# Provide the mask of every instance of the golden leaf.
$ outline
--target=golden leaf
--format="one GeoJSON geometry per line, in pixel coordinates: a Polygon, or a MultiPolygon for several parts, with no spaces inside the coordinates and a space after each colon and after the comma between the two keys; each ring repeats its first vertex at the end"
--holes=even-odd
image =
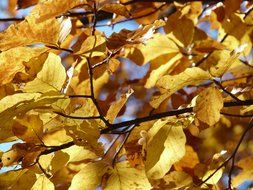
{"type": "Polygon", "coordinates": [[[44,93],[50,91],[60,91],[66,79],[66,73],[65,69],[61,63],[61,58],[53,53],[49,53],[48,57],[43,66],[42,70],[37,74],[36,78],[32,81],[27,83],[24,89],[25,92],[40,92],[44,93]]]}
{"type": "Polygon", "coordinates": [[[25,20],[19,23],[11,25],[9,28],[4,31],[0,33],[0,50],[3,51],[19,46],[23,46],[30,45],[36,43],[43,43],[49,45],[57,45],[59,37],[60,28],[60,24],[58,20],[56,19],[49,19],[44,22],[36,24],[35,25],[34,20],[25,20]],[[49,35],[44,35],[46,34],[51,34],[49,35]]]}
{"type": "Polygon", "coordinates": [[[21,47],[17,47],[0,53],[0,86],[11,82],[17,73],[22,72],[26,73],[25,72],[26,66],[23,64],[28,62],[33,58],[37,57],[45,52],[48,49],[42,48],[35,48],[21,47]]]}
{"type": "Polygon", "coordinates": [[[46,176],[42,175],[38,176],[37,180],[32,187],[31,190],[53,190],[55,189],[54,185],[46,176]]]}
{"type": "Polygon", "coordinates": [[[154,59],[162,55],[173,53],[177,53],[180,51],[174,42],[164,35],[158,34],[154,34],[152,38],[148,40],[147,41],[145,44],[140,44],[135,47],[136,48],[130,48],[129,50],[125,50],[127,51],[127,58],[128,58],[135,62],[136,64],[141,65],[145,64],[154,59]]]}
{"type": "Polygon", "coordinates": [[[196,100],[196,104],[193,109],[193,110],[196,114],[196,117],[201,121],[209,125],[210,126],[212,126],[218,122],[220,118],[220,111],[223,107],[223,99],[221,93],[217,88],[213,87],[208,87],[210,88],[207,88],[199,94],[196,100]]]}
{"type": "Polygon", "coordinates": [[[182,126],[174,126],[170,124],[167,124],[167,121],[158,120],[154,125],[148,132],[148,136],[149,138],[147,143],[147,147],[146,151],[147,153],[145,165],[148,178],[157,179],[163,178],[165,174],[169,171],[173,164],[180,160],[184,156],[185,152],[185,148],[186,138],[182,128],[182,126]]]}
{"type": "Polygon", "coordinates": [[[13,134],[17,136],[20,139],[28,143],[28,142],[33,143],[41,143],[40,137],[41,138],[43,134],[43,123],[40,119],[38,115],[26,115],[23,117],[15,119],[16,123],[15,122],[12,128],[13,134]]]}
{"type": "Polygon", "coordinates": [[[194,29],[194,24],[192,20],[187,18],[188,17],[184,16],[180,18],[179,16],[180,16],[178,12],[169,17],[164,28],[169,37],[173,39],[176,43],[184,47],[186,47],[192,43],[194,35],[195,27],[194,29]]]}
{"type": "Polygon", "coordinates": [[[187,145],[186,146],[186,152],[184,156],[180,161],[175,163],[174,166],[177,171],[184,171],[185,168],[189,168],[193,169],[199,162],[199,160],[198,155],[191,146],[187,145]]]}
{"type": "Polygon", "coordinates": [[[150,88],[154,87],[157,81],[165,74],[166,74],[167,70],[172,67],[175,63],[177,61],[181,59],[182,58],[182,54],[179,54],[179,53],[175,55],[170,59],[169,58],[168,62],[162,65],[156,69],[152,70],[149,77],[146,82],[145,87],[146,88],[150,88]]]}
{"type": "Polygon", "coordinates": [[[105,163],[101,162],[96,162],[94,163],[89,163],[85,165],[83,169],[82,169],[73,177],[69,190],[79,190],[84,188],[87,189],[95,189],[99,184],[100,186],[102,176],[105,172],[107,167],[106,167],[105,163]]]}
{"type": "Polygon", "coordinates": [[[44,1],[36,5],[29,15],[28,14],[28,19],[32,18],[33,20],[35,17],[36,21],[36,24],[44,21],[59,15],[66,12],[71,9],[76,7],[79,6],[86,4],[88,2],[85,0],[46,0],[48,1],[44,1]]]}
{"type": "Polygon", "coordinates": [[[106,117],[109,121],[109,122],[113,123],[114,120],[117,116],[120,111],[126,103],[128,99],[131,95],[133,92],[132,88],[128,93],[124,94],[121,95],[120,99],[119,99],[111,104],[111,105],[108,111],[107,112],[106,117]]]}
{"type": "Polygon", "coordinates": [[[27,189],[31,189],[31,188],[33,184],[36,180],[36,177],[34,173],[33,172],[26,169],[22,169],[24,170],[18,170],[10,171],[3,173],[0,174],[0,189],[4,189],[2,190],[9,189],[22,190],[27,189]],[[27,180],[28,179],[30,180],[27,180]]]}
{"type": "Polygon", "coordinates": [[[221,77],[229,68],[238,58],[239,57],[239,53],[234,52],[230,52],[226,50],[222,50],[218,51],[218,50],[213,52],[206,62],[208,62],[208,65],[211,65],[210,70],[210,74],[215,77],[221,77]]]}
{"type": "Polygon", "coordinates": [[[127,17],[127,18],[130,17],[130,14],[126,7],[124,5],[116,3],[109,3],[102,6],[104,7],[100,8],[104,11],[114,13],[118,15],[121,15],[127,17]]]}
{"type": "Polygon", "coordinates": [[[94,56],[103,56],[105,51],[106,51],[106,39],[104,36],[100,35],[96,35],[94,36],[89,36],[84,40],[80,46],[81,47],[77,47],[80,45],[73,46],[73,51],[74,49],[75,54],[79,55],[83,55],[87,57],[94,56]]]}
{"type": "Polygon", "coordinates": [[[186,190],[186,187],[191,185],[193,181],[191,176],[188,174],[182,171],[173,171],[168,174],[163,177],[165,178],[163,178],[166,184],[166,187],[169,189],[173,189],[175,190],[185,188],[186,190]]]}
{"type": "Polygon", "coordinates": [[[197,67],[192,67],[194,68],[187,68],[185,71],[173,76],[169,75],[166,75],[160,78],[157,82],[156,86],[159,88],[162,95],[156,96],[153,97],[150,103],[152,107],[157,108],[161,103],[163,101],[177,91],[188,85],[197,85],[202,83],[202,82],[211,78],[208,72],[205,71],[197,67]]]}
{"type": "Polygon", "coordinates": [[[111,175],[108,180],[106,184],[105,190],[117,189],[126,190],[139,189],[143,189],[147,190],[152,189],[151,185],[149,182],[147,177],[145,173],[145,170],[141,169],[132,168],[127,161],[122,161],[124,162],[117,163],[114,168],[111,172],[111,175]]]}
{"type": "Polygon", "coordinates": [[[241,168],[243,170],[233,178],[232,181],[233,186],[237,187],[239,185],[245,181],[246,180],[252,180],[253,178],[253,170],[252,172],[253,164],[253,157],[251,156],[247,156],[249,157],[242,158],[241,160],[237,161],[239,162],[235,165],[241,168]]]}

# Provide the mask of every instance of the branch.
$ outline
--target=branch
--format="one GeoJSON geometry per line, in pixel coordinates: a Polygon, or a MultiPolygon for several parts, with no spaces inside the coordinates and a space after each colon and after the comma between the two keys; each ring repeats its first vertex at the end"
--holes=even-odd
{"type": "Polygon", "coordinates": [[[76,144],[72,141],[70,142],[69,142],[65,144],[63,144],[59,146],[55,146],[42,152],[41,152],[39,156],[44,155],[46,155],[60,150],[68,148],[76,144]]]}
{"type": "MultiPolygon", "coordinates": [[[[193,2],[197,0],[132,0],[124,3],[122,3],[120,4],[127,5],[128,5],[136,3],[148,3],[153,2],[153,3],[157,2],[166,3],[172,3],[176,2],[183,3],[193,2]]],[[[222,2],[225,0],[202,0],[202,3],[204,4],[215,3],[222,2]]]]}
{"type": "Polygon", "coordinates": [[[221,114],[227,116],[231,117],[235,117],[246,118],[253,117],[253,114],[247,115],[243,115],[233,114],[221,112],[221,114]]]}
{"type": "Polygon", "coordinates": [[[243,100],[241,100],[234,95],[230,92],[225,89],[220,82],[219,82],[214,79],[213,78],[213,82],[223,90],[221,91],[224,91],[226,93],[235,100],[239,102],[241,101],[243,100]]]}
{"type": "MultiPolygon", "coordinates": [[[[137,125],[144,122],[155,120],[163,118],[170,116],[175,116],[186,113],[190,113],[193,112],[193,107],[191,107],[187,108],[181,109],[169,111],[167,112],[159,113],[152,115],[127,121],[122,122],[114,124],[110,124],[108,128],[101,130],[101,134],[110,133],[110,131],[121,128],[126,126],[135,125],[133,124],[137,125]]],[[[224,107],[245,106],[243,105],[253,105],[253,99],[249,99],[249,100],[242,101],[238,102],[239,101],[228,102],[224,102],[224,107]]]]}

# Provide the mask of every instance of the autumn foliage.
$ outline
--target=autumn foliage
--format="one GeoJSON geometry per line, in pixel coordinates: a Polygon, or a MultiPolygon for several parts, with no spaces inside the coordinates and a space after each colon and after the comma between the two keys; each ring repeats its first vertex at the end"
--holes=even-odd
{"type": "Polygon", "coordinates": [[[251,1],[233,0],[203,1],[139,0],[8,0],[8,10],[9,18],[0,18],[0,94],[0,149],[9,143],[13,144],[8,151],[0,151],[0,189],[26,190],[30,189],[51,190],[92,190],[97,188],[109,190],[187,189],[191,190],[208,189],[235,189],[247,180],[253,180],[253,84],[252,44],[253,40],[253,5],[251,1]],[[19,11],[29,8],[28,14],[24,18],[17,15],[19,11]],[[104,27],[115,29],[113,34],[105,35],[104,27]],[[129,30],[130,22],[140,25],[134,30],[129,30]],[[124,28],[118,32],[114,27],[119,24],[124,24],[124,28]]]}

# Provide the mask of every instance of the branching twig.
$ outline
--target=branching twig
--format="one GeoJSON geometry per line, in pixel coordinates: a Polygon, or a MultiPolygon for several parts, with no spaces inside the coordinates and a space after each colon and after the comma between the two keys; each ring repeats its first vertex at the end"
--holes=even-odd
{"type": "MultiPolygon", "coordinates": [[[[145,122],[159,119],[164,118],[170,116],[175,116],[186,113],[190,113],[193,112],[193,107],[188,107],[190,108],[185,108],[176,110],[172,110],[167,112],[159,113],[144,117],[122,122],[114,124],[110,124],[110,127],[109,127],[105,129],[101,130],[101,134],[108,133],[113,130],[128,126],[145,122]]],[[[251,100],[239,101],[241,102],[236,101],[232,102],[224,102],[224,107],[230,107],[248,105],[253,105],[253,99],[249,99],[251,100]]]]}
{"type": "Polygon", "coordinates": [[[113,158],[112,165],[114,166],[116,162],[118,155],[122,149],[123,147],[130,135],[132,130],[134,129],[135,125],[132,125],[131,127],[125,135],[124,139],[116,152],[113,158]]]}
{"type": "Polygon", "coordinates": [[[222,85],[221,83],[214,79],[213,80],[213,81],[216,85],[220,87],[221,90],[222,88],[222,91],[226,93],[235,100],[239,102],[241,101],[243,100],[241,100],[234,95],[230,92],[225,89],[222,85]]]}
{"type": "Polygon", "coordinates": [[[227,165],[230,160],[232,160],[232,164],[229,172],[228,189],[231,190],[232,190],[231,184],[232,174],[234,168],[235,160],[236,155],[241,144],[244,138],[250,129],[252,129],[253,125],[253,118],[252,118],[248,126],[244,131],[238,142],[236,147],[235,148],[233,152],[230,156],[230,157],[225,160],[216,170],[203,181],[199,184],[197,185],[200,186],[205,183],[215,175],[215,173],[216,173],[223,167],[227,165]]]}

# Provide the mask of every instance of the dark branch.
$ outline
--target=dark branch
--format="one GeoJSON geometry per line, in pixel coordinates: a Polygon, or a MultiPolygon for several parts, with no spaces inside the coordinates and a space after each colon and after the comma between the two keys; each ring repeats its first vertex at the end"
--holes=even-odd
{"type": "MultiPolygon", "coordinates": [[[[149,116],[144,117],[122,122],[114,124],[110,124],[108,128],[101,130],[101,134],[108,133],[110,133],[110,131],[121,128],[126,126],[135,125],[133,124],[137,125],[144,122],[155,120],[163,118],[170,116],[175,116],[186,113],[190,113],[193,112],[193,107],[188,107],[190,108],[186,108],[177,110],[168,111],[168,112],[159,113],[149,116]]],[[[243,105],[253,105],[253,99],[249,99],[251,100],[239,101],[241,102],[236,101],[232,102],[224,102],[224,107],[245,106],[243,105]]]]}

